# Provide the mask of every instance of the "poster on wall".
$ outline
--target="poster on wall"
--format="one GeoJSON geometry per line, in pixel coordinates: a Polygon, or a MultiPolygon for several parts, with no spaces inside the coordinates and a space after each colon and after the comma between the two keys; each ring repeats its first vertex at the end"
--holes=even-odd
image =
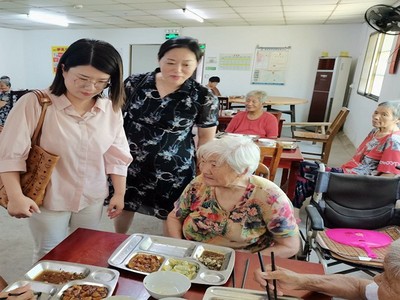
{"type": "Polygon", "coordinates": [[[55,74],[59,61],[61,57],[64,53],[67,50],[68,46],[52,46],[52,66],[53,74],[55,74]]]}
{"type": "Polygon", "coordinates": [[[250,70],[251,66],[251,54],[220,54],[219,57],[219,69],[222,70],[226,70],[245,71],[250,70]]]}
{"type": "Polygon", "coordinates": [[[289,51],[291,47],[261,47],[257,46],[255,51],[255,55],[253,65],[251,83],[256,84],[285,85],[285,74],[287,66],[289,51]]]}

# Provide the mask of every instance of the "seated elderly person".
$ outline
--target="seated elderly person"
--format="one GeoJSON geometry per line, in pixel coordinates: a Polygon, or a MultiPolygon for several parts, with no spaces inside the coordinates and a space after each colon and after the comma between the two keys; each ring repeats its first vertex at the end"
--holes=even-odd
{"type": "Polygon", "coordinates": [[[258,147],[250,138],[243,136],[226,136],[222,138],[210,141],[199,147],[197,153],[201,174],[194,179],[185,189],[180,198],[175,203],[175,207],[169,214],[164,228],[166,236],[191,240],[246,250],[253,252],[260,251],[268,256],[272,250],[278,256],[287,258],[296,254],[300,244],[298,229],[291,202],[280,188],[272,182],[264,178],[252,174],[256,170],[260,159],[260,151],[258,147]]]}
{"type": "MultiPolygon", "coordinates": [[[[399,299],[400,291],[400,239],[393,242],[384,258],[384,272],[375,276],[373,279],[367,279],[341,274],[324,275],[308,274],[300,274],[278,267],[276,271],[272,271],[262,272],[259,268],[254,273],[254,279],[264,288],[269,280],[269,286],[273,287],[272,280],[276,279],[278,295],[282,294],[281,289],[290,290],[305,290],[317,292],[342,299],[392,300],[399,299]]],[[[266,266],[266,270],[271,270],[271,266],[266,266]]]]}
{"type": "Polygon", "coordinates": [[[250,92],[246,96],[246,101],[245,103],[246,111],[237,113],[237,115],[232,118],[225,131],[229,133],[235,133],[255,135],[265,138],[278,138],[278,119],[272,114],[263,110],[263,104],[267,99],[267,95],[264,91],[256,90],[250,92]]]}
{"type": "MultiPolygon", "coordinates": [[[[355,154],[352,159],[344,164],[339,168],[326,168],[326,170],[331,172],[363,175],[384,176],[393,176],[400,174],[400,170],[396,169],[396,166],[400,166],[400,131],[398,126],[400,119],[400,102],[392,101],[380,103],[372,114],[372,126],[374,127],[357,149],[355,154]]],[[[295,208],[300,208],[307,197],[312,196],[315,186],[314,182],[302,176],[300,172],[296,188],[296,193],[293,201],[295,208]]],[[[301,169],[303,169],[303,173],[312,168],[309,163],[306,162],[301,164],[301,169]]],[[[310,172],[318,173],[315,170],[310,172]]]]}

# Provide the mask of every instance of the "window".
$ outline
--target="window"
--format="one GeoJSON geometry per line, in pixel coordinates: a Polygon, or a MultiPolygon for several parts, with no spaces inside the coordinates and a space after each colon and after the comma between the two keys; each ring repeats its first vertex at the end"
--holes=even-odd
{"type": "Polygon", "coordinates": [[[388,65],[392,47],[395,36],[376,32],[370,35],[367,49],[361,74],[358,90],[358,94],[363,95],[376,101],[379,99],[385,73],[388,65]]]}

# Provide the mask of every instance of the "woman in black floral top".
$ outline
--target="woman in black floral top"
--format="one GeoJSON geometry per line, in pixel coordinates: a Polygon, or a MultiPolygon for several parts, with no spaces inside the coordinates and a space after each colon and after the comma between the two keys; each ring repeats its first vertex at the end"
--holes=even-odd
{"type": "Polygon", "coordinates": [[[128,77],[125,81],[125,89],[127,96],[127,110],[124,120],[124,124],[133,159],[128,171],[124,212],[114,221],[116,232],[126,233],[130,226],[135,212],[154,216],[161,219],[165,219],[185,187],[194,177],[196,169],[195,158],[195,147],[192,131],[194,125],[198,126],[198,146],[214,138],[218,117],[218,99],[206,88],[191,78],[203,54],[196,40],[189,38],[178,38],[164,42],[161,46],[158,55],[159,67],[153,72],[128,77]]]}

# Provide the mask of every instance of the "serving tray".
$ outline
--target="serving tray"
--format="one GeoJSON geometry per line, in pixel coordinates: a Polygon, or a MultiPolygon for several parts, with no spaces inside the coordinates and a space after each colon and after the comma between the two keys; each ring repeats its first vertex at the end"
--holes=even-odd
{"type": "MultiPolygon", "coordinates": [[[[269,298],[267,292],[253,290],[237,288],[221,287],[216,287],[212,286],[207,289],[203,297],[203,300],[264,300],[269,298]]],[[[278,296],[278,300],[290,300],[301,299],[296,297],[286,296],[278,296]]],[[[271,296],[273,295],[271,291],[271,296]]]]}
{"type": "Polygon", "coordinates": [[[221,285],[227,282],[233,269],[235,260],[235,251],[231,248],[191,241],[166,237],[142,234],[133,234],[120,245],[108,259],[108,263],[112,266],[128,271],[147,275],[149,272],[139,270],[128,267],[128,263],[138,255],[152,255],[157,257],[161,263],[159,267],[153,271],[170,270],[174,265],[178,261],[184,265],[195,266],[196,270],[194,273],[190,273],[191,277],[187,275],[193,283],[213,285],[221,285]],[[223,255],[220,267],[214,270],[201,262],[202,255],[211,252],[223,255]]]}
{"type": "Polygon", "coordinates": [[[120,273],[116,270],[96,266],[81,264],[60,261],[44,260],[34,265],[24,276],[24,278],[19,281],[13,283],[6,287],[5,291],[9,291],[22,286],[29,284],[34,292],[38,292],[42,293],[38,299],[41,300],[60,299],[64,291],[68,288],[74,285],[90,285],[104,287],[108,289],[107,297],[111,296],[116,286],[120,273]],[[62,271],[72,273],[83,274],[84,278],[83,279],[73,280],[65,283],[59,284],[48,283],[48,282],[37,281],[34,279],[44,271],[62,271]]]}

